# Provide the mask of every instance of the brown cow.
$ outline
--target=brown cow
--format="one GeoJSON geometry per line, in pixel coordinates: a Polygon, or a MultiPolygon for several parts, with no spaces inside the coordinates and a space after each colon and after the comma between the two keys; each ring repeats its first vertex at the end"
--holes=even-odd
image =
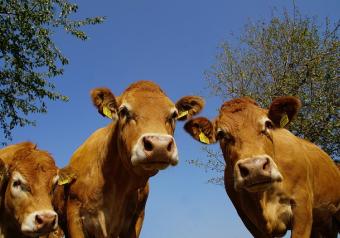
{"type": "Polygon", "coordinates": [[[0,237],[5,238],[36,237],[42,235],[47,234],[56,230],[58,225],[58,217],[52,206],[52,199],[55,187],[58,181],[58,170],[51,156],[47,152],[36,149],[36,145],[28,142],[18,144],[9,146],[0,150],[0,237]]]}
{"type": "Polygon", "coordinates": [[[320,237],[336,237],[339,228],[340,202],[340,175],[339,171],[330,157],[316,145],[295,136],[283,127],[289,123],[298,111],[300,107],[300,101],[294,97],[280,97],[273,101],[268,110],[260,108],[254,101],[248,98],[235,99],[224,103],[217,118],[213,122],[204,117],[192,119],[186,123],[185,128],[195,139],[207,144],[219,141],[226,162],[225,175],[225,188],[239,215],[250,232],[256,237],[264,238],[268,237],[283,236],[288,229],[292,230],[291,237],[295,238],[320,237]]]}
{"type": "Polygon", "coordinates": [[[204,102],[200,97],[192,96],[183,97],[175,104],[168,98],[158,85],[149,81],[140,81],[130,85],[119,97],[115,97],[108,88],[99,88],[92,90],[91,94],[93,102],[100,114],[105,115],[113,120],[109,125],[94,132],[75,152],[65,170],[73,171],[78,178],[68,188],[68,198],[66,206],[69,237],[93,237],[134,238],[139,237],[143,221],[145,204],[148,196],[148,179],[167,167],[178,163],[178,154],[176,144],[173,136],[176,120],[185,120],[198,113],[202,109],[204,102]]]}

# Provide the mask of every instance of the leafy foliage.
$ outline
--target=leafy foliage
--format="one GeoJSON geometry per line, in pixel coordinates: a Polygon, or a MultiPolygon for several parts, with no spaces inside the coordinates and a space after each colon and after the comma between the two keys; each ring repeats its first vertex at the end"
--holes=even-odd
{"type": "MultiPolygon", "coordinates": [[[[315,18],[303,17],[298,10],[294,9],[293,16],[289,15],[287,11],[283,12],[282,16],[273,16],[269,22],[261,21],[247,24],[241,37],[239,46],[234,47],[227,42],[221,43],[215,64],[206,73],[206,79],[214,95],[218,95],[225,100],[236,97],[249,96],[256,100],[260,105],[266,108],[275,97],[285,95],[296,95],[302,100],[303,106],[301,111],[290,128],[296,135],[307,139],[320,146],[327,152],[335,157],[339,157],[340,147],[339,138],[340,134],[339,111],[340,100],[339,83],[340,47],[339,34],[340,20],[333,25],[327,18],[323,27],[318,25],[315,18]]],[[[208,162],[203,162],[207,165],[213,156],[218,160],[219,154],[215,152],[210,153],[208,162]]],[[[219,164],[209,169],[219,172],[221,168],[219,164]]]]}
{"type": "Polygon", "coordinates": [[[47,108],[44,99],[67,101],[67,97],[55,92],[55,85],[48,79],[63,74],[63,66],[68,64],[68,60],[61,52],[54,43],[52,38],[54,29],[63,29],[68,33],[82,40],[86,40],[87,36],[85,32],[79,29],[85,25],[91,25],[103,22],[103,17],[88,18],[81,20],[71,20],[70,15],[77,12],[78,6],[65,0],[0,0],[0,7],[0,106],[0,123],[6,139],[11,139],[11,130],[16,126],[34,125],[36,123],[28,119],[29,113],[47,113],[47,108]]]}

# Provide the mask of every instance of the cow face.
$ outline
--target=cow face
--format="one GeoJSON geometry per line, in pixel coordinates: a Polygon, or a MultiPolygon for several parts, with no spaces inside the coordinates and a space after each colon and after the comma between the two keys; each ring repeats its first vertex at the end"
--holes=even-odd
{"type": "Polygon", "coordinates": [[[205,118],[195,118],[186,123],[185,128],[188,133],[201,142],[207,144],[219,142],[225,159],[227,164],[233,170],[234,184],[236,190],[245,189],[250,192],[254,192],[263,191],[271,187],[274,183],[282,180],[282,176],[275,161],[275,147],[273,133],[276,130],[287,125],[292,119],[300,108],[301,103],[296,97],[282,97],[274,100],[268,110],[262,109],[252,100],[248,98],[235,99],[224,103],[221,108],[219,116],[212,122],[205,118]]]}
{"type": "Polygon", "coordinates": [[[200,112],[203,107],[204,103],[202,98],[195,96],[188,96],[181,99],[175,104],[164,93],[159,86],[149,81],[139,81],[129,86],[120,97],[115,97],[108,88],[99,88],[92,90],[91,94],[94,104],[100,113],[112,119],[116,124],[115,128],[117,137],[117,144],[118,152],[123,161],[124,166],[138,174],[144,174],[153,175],[159,170],[167,168],[170,165],[176,165],[178,162],[178,154],[176,144],[173,136],[177,120],[185,120],[200,112]]]}
{"type": "Polygon", "coordinates": [[[51,200],[58,180],[57,169],[53,160],[48,153],[40,151],[28,149],[21,149],[14,154],[14,158],[7,169],[3,162],[0,165],[3,175],[0,180],[0,184],[1,192],[0,196],[4,199],[3,203],[4,207],[2,209],[7,215],[11,221],[7,221],[14,225],[16,230],[20,230],[25,235],[34,237],[50,233],[56,229],[58,224],[58,217],[52,206],[51,200]]]}

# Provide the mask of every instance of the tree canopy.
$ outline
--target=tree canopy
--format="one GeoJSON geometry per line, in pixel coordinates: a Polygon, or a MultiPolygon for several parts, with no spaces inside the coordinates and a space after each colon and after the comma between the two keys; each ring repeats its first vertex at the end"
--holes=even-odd
{"type": "MultiPolygon", "coordinates": [[[[295,8],[291,16],[286,10],[279,17],[274,14],[269,22],[265,21],[249,22],[245,27],[239,39],[238,45],[234,46],[227,41],[220,45],[215,64],[206,72],[205,76],[213,95],[217,95],[225,100],[238,97],[249,96],[256,100],[262,107],[267,108],[275,97],[285,95],[292,95],[297,96],[301,99],[303,106],[298,116],[289,128],[293,133],[318,145],[327,152],[334,157],[339,157],[340,147],[339,139],[340,135],[339,111],[340,99],[339,90],[340,60],[339,21],[332,24],[328,18],[323,25],[319,24],[316,18],[305,17],[295,8]]],[[[205,147],[208,157],[208,161],[190,161],[198,165],[219,172],[224,166],[220,159],[221,155],[205,147]]],[[[222,182],[218,178],[214,178],[212,182],[222,182]]]]}
{"type": "Polygon", "coordinates": [[[87,36],[85,32],[81,30],[81,26],[97,24],[103,22],[104,18],[100,17],[87,18],[80,20],[75,20],[71,15],[77,12],[78,6],[65,0],[5,0],[0,2],[0,106],[0,124],[4,133],[4,139],[11,139],[11,130],[16,126],[34,125],[36,123],[28,118],[30,113],[47,113],[45,99],[67,101],[67,97],[55,91],[55,87],[53,83],[50,79],[63,74],[63,66],[68,64],[68,60],[62,53],[55,44],[53,40],[54,31],[60,28],[81,40],[86,40],[87,36]]]}

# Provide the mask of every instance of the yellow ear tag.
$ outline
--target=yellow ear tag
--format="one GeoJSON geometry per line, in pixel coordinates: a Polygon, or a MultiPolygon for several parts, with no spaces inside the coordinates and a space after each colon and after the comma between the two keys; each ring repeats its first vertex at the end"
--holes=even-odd
{"type": "Polygon", "coordinates": [[[282,127],[282,128],[286,126],[289,122],[289,119],[286,113],[285,112],[280,121],[280,127],[282,127]]]}
{"type": "Polygon", "coordinates": [[[199,137],[200,142],[207,144],[210,144],[209,138],[202,132],[200,132],[199,137]]]}
{"type": "Polygon", "coordinates": [[[112,114],[110,110],[106,107],[104,105],[103,110],[103,114],[107,117],[111,119],[112,119],[112,114]]]}
{"type": "Polygon", "coordinates": [[[68,174],[66,175],[64,176],[66,177],[60,177],[58,180],[58,185],[61,185],[59,186],[71,183],[76,177],[75,174],[68,174]]]}
{"type": "Polygon", "coordinates": [[[179,119],[188,115],[189,112],[187,111],[182,111],[182,113],[181,111],[177,117],[177,119],[179,119]]]}

